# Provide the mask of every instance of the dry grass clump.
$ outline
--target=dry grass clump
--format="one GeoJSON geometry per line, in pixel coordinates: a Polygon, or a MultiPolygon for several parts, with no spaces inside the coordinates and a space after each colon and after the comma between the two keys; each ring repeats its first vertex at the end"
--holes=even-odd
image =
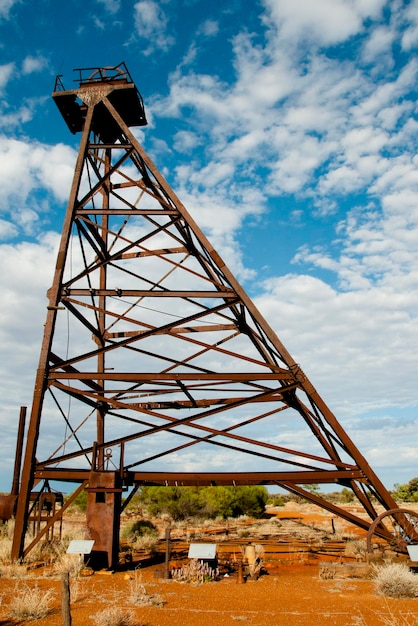
{"type": "Polygon", "coordinates": [[[358,560],[365,560],[367,553],[367,542],[364,540],[355,538],[347,541],[345,548],[345,554],[349,556],[354,556],[358,560]]]}
{"type": "Polygon", "coordinates": [[[84,563],[80,556],[76,554],[66,554],[61,555],[54,564],[54,573],[59,574],[68,573],[71,578],[75,578],[79,577],[80,573],[85,568],[84,563]]]}
{"type": "Polygon", "coordinates": [[[41,619],[47,616],[50,612],[53,599],[53,593],[49,590],[42,590],[37,587],[32,588],[27,585],[17,586],[12,600],[10,604],[10,617],[21,620],[34,620],[41,619]]]}
{"type": "Polygon", "coordinates": [[[321,563],[319,571],[319,578],[323,580],[333,580],[336,576],[337,571],[336,568],[335,564],[331,563],[329,563],[323,562],[325,563],[321,563]]]}
{"type": "Polygon", "coordinates": [[[148,551],[146,552],[154,553],[159,540],[158,536],[148,534],[148,535],[139,536],[134,539],[129,545],[133,551],[148,551]]]}
{"type": "Polygon", "coordinates": [[[27,569],[26,565],[22,565],[21,563],[10,563],[6,564],[0,564],[0,576],[4,578],[21,578],[27,575],[27,569]]]}
{"type": "Polygon", "coordinates": [[[163,606],[165,602],[159,593],[149,594],[144,584],[142,584],[142,575],[139,570],[135,570],[135,578],[130,580],[130,592],[128,598],[129,602],[137,606],[152,606],[159,607],[163,606]]]}
{"type": "Polygon", "coordinates": [[[418,596],[418,577],[410,571],[407,565],[400,563],[392,563],[381,566],[374,566],[374,575],[375,589],[378,594],[394,598],[413,598],[418,596]]]}
{"type": "Polygon", "coordinates": [[[196,559],[191,559],[189,563],[178,569],[172,569],[171,574],[173,579],[179,582],[198,583],[210,582],[216,580],[219,574],[218,570],[210,567],[207,562],[202,562],[196,559]]]}
{"type": "Polygon", "coordinates": [[[10,557],[13,537],[14,529],[14,520],[9,520],[0,525],[0,564],[7,563],[10,561],[10,557]]]}
{"type": "Polygon", "coordinates": [[[134,621],[134,615],[132,611],[127,611],[118,607],[111,607],[103,610],[92,616],[91,618],[97,626],[141,626],[140,624],[134,621]]]}
{"type": "Polygon", "coordinates": [[[136,581],[131,581],[130,592],[128,599],[129,602],[137,606],[152,606],[159,607],[163,606],[165,602],[160,594],[157,593],[153,594],[149,594],[146,588],[143,584],[137,584],[136,581]]]}

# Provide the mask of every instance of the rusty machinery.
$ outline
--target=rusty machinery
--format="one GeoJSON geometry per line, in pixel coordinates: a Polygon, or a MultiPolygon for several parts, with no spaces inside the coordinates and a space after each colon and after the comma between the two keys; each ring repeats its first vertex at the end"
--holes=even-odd
{"type": "Polygon", "coordinates": [[[143,101],[124,63],[115,67],[79,69],[74,88],[66,91],[59,76],[52,96],[71,133],[82,133],[48,305],[18,492],[12,558],[21,558],[39,541],[83,488],[88,493],[87,522],[89,538],[95,540],[93,556],[101,565],[114,566],[118,556],[118,538],[123,491],[127,494],[126,504],[138,488],[145,485],[277,485],[312,502],[368,531],[378,516],[377,505],[392,513],[376,522],[372,530],[383,539],[393,541],[393,518],[409,539],[416,540],[415,526],[398,506],[335,417],[143,149],[131,128],[147,125],[143,101]],[[47,480],[79,484],[69,499],[41,526],[30,546],[24,547],[25,532],[29,523],[32,487],[47,480]],[[309,491],[306,484],[338,485],[352,489],[366,515],[357,516],[309,491]],[[60,444],[48,450],[51,432],[60,444]],[[219,462],[228,463],[229,471],[219,471],[219,462]]]}

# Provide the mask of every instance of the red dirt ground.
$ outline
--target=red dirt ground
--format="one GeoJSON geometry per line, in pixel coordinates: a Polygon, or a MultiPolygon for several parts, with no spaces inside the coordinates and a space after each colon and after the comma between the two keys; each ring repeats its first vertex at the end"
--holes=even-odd
{"type": "MultiPolygon", "coordinates": [[[[282,559],[257,580],[239,583],[236,575],[198,585],[159,578],[155,575],[163,569],[162,565],[141,566],[135,577],[135,572],[97,572],[90,576],[71,580],[71,603],[72,626],[86,626],[95,624],[92,617],[105,608],[116,606],[133,613],[135,626],[231,626],[241,622],[257,626],[274,626],[281,624],[292,626],[383,626],[410,626],[418,624],[418,599],[397,599],[385,598],[376,594],[373,581],[364,579],[324,579],[319,576],[321,557],[307,558],[306,554],[293,553],[282,559]],[[132,588],[137,583],[143,586],[149,596],[159,594],[164,602],[163,606],[133,606],[130,602],[132,588]]],[[[28,571],[24,578],[0,578],[0,626],[10,626],[23,623],[10,618],[10,601],[25,585],[53,591],[54,596],[52,611],[46,618],[36,621],[37,626],[61,626],[61,582],[59,574],[52,578],[48,570],[40,569],[28,571]]],[[[287,518],[295,519],[302,517],[305,524],[331,527],[328,514],[310,510],[302,513],[283,511],[278,516],[282,522],[287,518]]],[[[333,558],[337,562],[344,560],[341,556],[333,558]]],[[[327,562],[334,557],[326,556],[327,562]]]]}
{"type": "MultiPolygon", "coordinates": [[[[122,572],[109,575],[97,573],[88,578],[80,579],[71,610],[73,626],[85,626],[94,623],[91,617],[106,607],[115,606],[134,612],[136,624],[150,626],[232,626],[240,622],[260,626],[272,626],[283,623],[294,626],[334,625],[339,626],[376,626],[384,624],[418,624],[418,600],[383,598],[374,594],[373,581],[357,580],[321,580],[318,575],[318,567],[311,565],[283,565],[279,575],[267,575],[240,585],[233,577],[197,586],[152,578],[155,567],[145,569],[142,573],[142,581],[149,594],[159,593],[165,602],[163,607],[132,607],[127,600],[130,593],[130,583],[122,572]],[[391,618],[392,622],[384,621],[391,618]]],[[[55,599],[52,613],[46,618],[35,622],[40,626],[61,626],[60,595],[61,582],[31,575],[24,583],[54,590],[55,599]]],[[[0,593],[2,597],[0,624],[7,626],[20,623],[9,618],[8,604],[15,591],[15,581],[0,578],[0,593]]]]}

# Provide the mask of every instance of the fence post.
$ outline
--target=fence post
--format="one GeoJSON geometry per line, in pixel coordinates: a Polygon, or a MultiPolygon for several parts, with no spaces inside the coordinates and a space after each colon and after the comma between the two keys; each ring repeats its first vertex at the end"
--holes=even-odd
{"type": "Polygon", "coordinates": [[[62,626],[71,626],[72,620],[71,621],[70,598],[70,578],[68,572],[63,572],[61,581],[62,583],[62,626]]]}

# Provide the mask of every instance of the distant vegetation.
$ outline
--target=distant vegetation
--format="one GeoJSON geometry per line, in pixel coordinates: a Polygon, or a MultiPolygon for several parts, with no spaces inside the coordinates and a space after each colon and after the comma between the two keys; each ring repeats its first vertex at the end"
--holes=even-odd
{"type": "Polygon", "coordinates": [[[174,520],[180,520],[192,517],[207,519],[236,517],[243,515],[259,518],[263,516],[269,496],[266,488],[262,486],[218,486],[216,487],[144,487],[138,497],[137,502],[141,508],[146,510],[152,516],[168,515],[174,520]]]}
{"type": "Polygon", "coordinates": [[[406,484],[395,484],[392,493],[395,500],[399,502],[418,502],[418,477],[415,477],[406,484]]]}
{"type": "MultiPolygon", "coordinates": [[[[143,487],[132,499],[126,510],[137,511],[141,515],[147,514],[154,517],[158,517],[166,514],[174,520],[181,520],[193,517],[207,519],[237,517],[241,515],[246,515],[257,518],[264,517],[266,504],[269,500],[268,490],[262,486],[219,486],[215,487],[143,487]]],[[[83,491],[74,499],[74,505],[81,511],[86,511],[87,505],[87,493],[83,491]]]]}
{"type": "MultiPolygon", "coordinates": [[[[218,486],[216,487],[144,487],[134,496],[127,509],[132,511],[136,509],[142,514],[146,513],[150,516],[168,515],[174,520],[180,520],[194,517],[205,519],[236,517],[243,515],[260,518],[264,515],[266,505],[282,506],[288,502],[305,502],[303,498],[294,494],[284,493],[269,493],[264,486],[218,486]]],[[[344,488],[340,491],[325,493],[320,492],[318,485],[302,485],[307,491],[335,504],[345,504],[355,501],[355,495],[351,489],[344,488]]],[[[418,502],[418,477],[412,479],[406,484],[395,484],[391,493],[397,502],[418,502]]],[[[87,501],[87,493],[82,491],[73,503],[82,511],[86,511],[87,501]]]]}

